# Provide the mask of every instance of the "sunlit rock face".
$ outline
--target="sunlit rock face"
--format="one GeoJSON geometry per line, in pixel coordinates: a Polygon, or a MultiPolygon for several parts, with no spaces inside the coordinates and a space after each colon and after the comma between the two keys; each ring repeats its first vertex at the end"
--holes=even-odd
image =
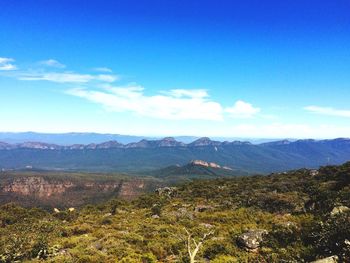
{"type": "Polygon", "coordinates": [[[156,189],[159,185],[155,184],[151,181],[137,178],[123,179],[117,179],[101,181],[100,180],[64,178],[53,178],[42,176],[17,176],[12,178],[0,179],[0,196],[1,204],[9,202],[16,202],[22,205],[27,206],[60,207],[74,207],[83,205],[87,203],[94,203],[116,197],[127,199],[132,199],[146,192],[156,189]]]}

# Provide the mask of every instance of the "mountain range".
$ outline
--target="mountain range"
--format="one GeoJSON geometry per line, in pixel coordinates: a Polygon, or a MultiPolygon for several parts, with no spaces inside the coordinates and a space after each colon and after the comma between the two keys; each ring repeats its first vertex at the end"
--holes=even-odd
{"type": "MultiPolygon", "coordinates": [[[[28,132],[0,132],[0,141],[13,144],[15,143],[34,142],[39,142],[51,144],[65,145],[82,144],[89,144],[93,143],[97,144],[105,142],[114,140],[120,143],[126,144],[130,143],[137,142],[143,139],[152,140],[160,139],[163,137],[155,136],[141,136],[129,135],[106,133],[77,132],[61,133],[50,133],[28,132]]],[[[228,137],[214,137],[213,139],[221,141],[230,140],[247,140],[253,143],[260,143],[277,140],[275,139],[253,138],[245,139],[234,137],[226,138],[228,137]]],[[[175,139],[181,142],[189,143],[199,138],[200,137],[194,136],[176,136],[175,139]]]]}
{"type": "Polygon", "coordinates": [[[88,144],[60,145],[37,142],[29,142],[14,144],[0,142],[0,169],[22,169],[26,167],[31,167],[40,169],[59,170],[103,171],[102,172],[112,171],[136,173],[161,169],[175,165],[184,165],[193,160],[201,160],[217,163],[235,170],[240,170],[243,174],[264,173],[294,169],[303,167],[314,168],[328,164],[339,164],[350,160],[350,139],[342,138],[327,140],[300,140],[294,141],[284,140],[258,144],[241,141],[217,141],[204,137],[187,144],[169,137],[159,140],[149,140],[143,139],[138,142],[123,144],[116,141],[112,141],[96,144],[88,144]]]}

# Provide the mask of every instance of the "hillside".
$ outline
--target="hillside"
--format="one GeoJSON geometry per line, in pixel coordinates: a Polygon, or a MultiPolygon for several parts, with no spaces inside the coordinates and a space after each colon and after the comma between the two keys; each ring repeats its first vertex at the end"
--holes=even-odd
{"type": "Polygon", "coordinates": [[[328,166],[315,170],[303,169],[265,176],[252,176],[216,179],[217,180],[198,180],[175,187],[160,188],[154,193],[143,196],[131,202],[115,199],[96,206],[89,205],[81,209],[63,210],[49,213],[36,209],[24,209],[12,204],[0,206],[0,262],[11,262],[25,260],[29,262],[135,262],[190,262],[190,252],[198,262],[228,263],[233,262],[273,263],[282,262],[311,262],[318,259],[329,259],[321,262],[350,262],[350,162],[340,166],[328,166]],[[198,245],[198,253],[194,255],[194,249],[198,245]]]}
{"type": "Polygon", "coordinates": [[[113,141],[97,144],[61,146],[59,145],[31,142],[15,144],[0,143],[0,169],[22,169],[27,166],[43,169],[53,170],[74,170],[106,172],[139,172],[150,171],[178,164],[182,166],[193,160],[204,160],[217,163],[252,174],[295,169],[304,167],[309,168],[316,168],[322,165],[343,163],[350,159],[350,139],[317,140],[279,141],[254,145],[248,142],[242,142],[238,141],[228,142],[213,141],[208,138],[201,138],[191,143],[187,144],[177,141],[173,138],[165,138],[161,140],[142,140],[136,143],[123,144],[113,141]]]}
{"type": "Polygon", "coordinates": [[[79,207],[90,203],[98,203],[112,198],[133,199],[143,194],[154,191],[156,188],[167,185],[168,186],[196,179],[212,179],[229,176],[245,175],[239,171],[231,169],[227,167],[221,167],[214,163],[209,163],[197,160],[189,163],[183,166],[172,166],[135,176],[124,174],[109,173],[111,174],[72,172],[48,171],[30,168],[17,171],[0,171],[0,205],[10,202],[15,202],[24,206],[31,207],[39,207],[51,209],[54,207],[79,207]]]}
{"type": "Polygon", "coordinates": [[[221,177],[237,176],[248,175],[248,173],[240,170],[233,169],[229,167],[224,166],[220,166],[219,164],[207,162],[202,160],[194,160],[182,166],[178,165],[174,165],[163,168],[158,170],[154,170],[150,172],[144,173],[152,176],[161,178],[167,182],[171,182],[178,183],[183,180],[202,179],[213,179],[221,177]]]}

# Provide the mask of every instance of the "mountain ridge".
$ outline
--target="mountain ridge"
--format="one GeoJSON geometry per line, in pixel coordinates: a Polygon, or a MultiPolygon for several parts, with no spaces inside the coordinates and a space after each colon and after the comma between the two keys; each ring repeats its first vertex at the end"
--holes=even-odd
{"type": "MultiPolygon", "coordinates": [[[[146,148],[169,147],[196,147],[217,146],[240,145],[254,145],[248,141],[220,141],[212,140],[208,137],[202,137],[187,144],[179,141],[172,137],[166,137],[158,140],[152,140],[142,139],[139,141],[126,144],[121,143],[115,140],[107,141],[100,143],[81,144],[63,145],[47,143],[43,142],[29,141],[21,143],[17,143],[13,144],[0,141],[0,150],[23,148],[38,149],[46,149],[56,150],[60,149],[65,150],[88,149],[97,149],[120,148],[146,148]]],[[[302,139],[294,141],[286,140],[280,140],[257,144],[253,144],[259,146],[277,146],[304,143],[316,143],[339,142],[345,142],[350,144],[350,138],[337,138],[333,139],[326,139],[322,140],[308,139],[302,139]]]]}
{"type": "Polygon", "coordinates": [[[271,143],[253,144],[246,142],[228,141],[220,142],[211,140],[207,138],[202,138],[188,144],[178,143],[174,138],[167,138],[160,140],[142,140],[138,142],[124,145],[114,141],[100,144],[76,144],[69,146],[59,146],[52,144],[35,143],[13,144],[0,143],[0,169],[24,169],[31,166],[35,169],[72,171],[117,172],[137,173],[156,170],[176,164],[184,165],[193,160],[205,160],[244,171],[249,174],[264,174],[276,171],[281,172],[303,167],[314,168],[329,164],[340,164],[350,160],[350,139],[342,138],[331,140],[299,140],[288,143],[279,141],[271,143]]]}

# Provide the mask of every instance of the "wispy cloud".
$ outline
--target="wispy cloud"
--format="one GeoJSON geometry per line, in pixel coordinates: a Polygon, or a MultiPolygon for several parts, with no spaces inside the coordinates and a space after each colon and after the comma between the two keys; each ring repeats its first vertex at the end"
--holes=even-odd
{"type": "Polygon", "coordinates": [[[163,119],[178,120],[211,120],[218,121],[223,119],[223,110],[221,105],[208,99],[208,94],[203,92],[202,90],[171,90],[167,92],[167,95],[161,94],[150,96],[144,95],[144,88],[140,86],[133,86],[131,87],[107,87],[103,90],[89,90],[81,88],[69,90],[68,94],[74,95],[102,105],[107,109],[111,111],[122,112],[131,112],[141,116],[163,119]]]}
{"type": "Polygon", "coordinates": [[[231,107],[226,108],[225,110],[231,117],[236,118],[251,118],[261,111],[260,108],[254,107],[252,104],[239,100],[231,107]]]}
{"type": "Polygon", "coordinates": [[[18,76],[18,79],[22,80],[33,81],[47,81],[59,83],[87,83],[92,81],[113,82],[117,80],[118,78],[117,76],[111,75],[101,74],[97,75],[85,74],[81,74],[69,72],[36,72],[32,73],[26,72],[28,73],[23,73],[18,76]]]}
{"type": "Polygon", "coordinates": [[[337,109],[330,107],[311,106],[308,106],[304,108],[304,109],[312,113],[331,116],[345,117],[350,118],[350,110],[338,109],[337,109]]]}
{"type": "Polygon", "coordinates": [[[10,58],[8,58],[0,57],[0,71],[8,71],[17,69],[17,67],[11,62],[14,62],[14,59],[10,58]]]}
{"type": "Polygon", "coordinates": [[[54,59],[47,59],[49,60],[40,61],[39,64],[51,67],[60,68],[65,68],[66,66],[58,61],[54,59]]]}
{"type": "MultiPolygon", "coordinates": [[[[72,71],[62,70],[66,66],[54,59],[47,59],[49,60],[41,61],[32,65],[32,67],[18,71],[12,72],[3,72],[2,75],[5,76],[16,78],[20,80],[31,81],[46,81],[60,83],[67,83],[84,84],[92,82],[95,83],[97,82],[102,83],[110,83],[114,82],[119,79],[119,75],[103,73],[97,74],[93,74],[77,73],[72,71]],[[42,67],[38,67],[38,65],[45,66],[44,68],[42,67]]],[[[16,69],[16,66],[12,62],[15,60],[11,58],[0,58],[0,70],[4,71],[8,71],[16,69]]]]}
{"type": "Polygon", "coordinates": [[[111,73],[112,71],[112,69],[105,67],[97,67],[92,70],[94,70],[100,72],[104,72],[111,73]]]}
{"type": "Polygon", "coordinates": [[[182,97],[199,98],[204,98],[209,97],[209,96],[206,90],[202,89],[173,89],[169,91],[164,91],[161,93],[174,97],[178,98],[182,97]]]}
{"type": "MultiPolygon", "coordinates": [[[[101,73],[89,74],[73,72],[73,71],[62,70],[65,66],[56,60],[50,59],[39,63],[48,67],[41,68],[31,68],[25,69],[11,73],[6,73],[6,76],[15,78],[25,81],[47,81],[62,84],[64,89],[68,89],[66,84],[78,86],[78,88],[66,90],[66,93],[75,96],[83,98],[91,102],[99,104],[109,111],[122,112],[129,112],[141,116],[167,120],[200,120],[223,121],[227,115],[236,118],[251,118],[260,112],[260,108],[256,108],[250,103],[239,100],[231,107],[225,107],[220,103],[211,99],[206,89],[179,89],[163,90],[151,95],[146,94],[144,88],[135,84],[129,84],[125,86],[114,86],[116,81],[119,80],[119,76],[106,72],[112,72],[107,68],[97,68],[101,73]]],[[[9,64],[14,60],[10,59],[1,58],[0,65],[9,64]]]]}

